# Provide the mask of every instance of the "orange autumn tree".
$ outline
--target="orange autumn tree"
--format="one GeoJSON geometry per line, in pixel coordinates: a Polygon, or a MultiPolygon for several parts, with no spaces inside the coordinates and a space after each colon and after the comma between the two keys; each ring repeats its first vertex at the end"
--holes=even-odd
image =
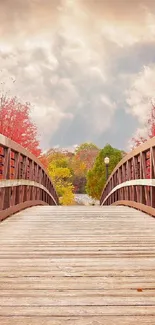
{"type": "Polygon", "coordinates": [[[49,163],[47,158],[45,154],[43,156],[42,154],[39,158],[39,159],[41,163],[47,171],[48,165],[49,163]]]}
{"type": "Polygon", "coordinates": [[[99,152],[99,149],[95,144],[91,143],[82,143],[76,150],[75,155],[75,159],[79,161],[80,161],[85,164],[86,168],[87,171],[91,169],[93,166],[97,156],[99,152]]]}
{"type": "Polygon", "coordinates": [[[75,188],[75,192],[78,193],[85,193],[86,179],[87,174],[89,170],[93,167],[94,163],[99,152],[99,149],[95,144],[91,143],[83,143],[76,149],[75,154],[72,160],[72,167],[74,171],[73,183],[75,188]]]}
{"type": "Polygon", "coordinates": [[[37,128],[35,124],[33,122],[30,116],[31,110],[31,104],[27,103],[22,104],[16,97],[10,98],[5,97],[7,96],[1,96],[0,101],[0,133],[18,143],[36,156],[38,157],[41,153],[41,150],[39,146],[39,141],[37,137],[37,128]]]}

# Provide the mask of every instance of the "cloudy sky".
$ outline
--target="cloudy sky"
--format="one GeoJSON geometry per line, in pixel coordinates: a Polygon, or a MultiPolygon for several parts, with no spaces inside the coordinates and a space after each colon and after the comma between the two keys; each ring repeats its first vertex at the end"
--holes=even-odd
{"type": "Polygon", "coordinates": [[[0,69],[1,91],[5,91],[33,104],[33,117],[38,126],[43,150],[58,145],[66,147],[86,141],[94,142],[102,148],[107,142],[119,148],[127,150],[129,140],[137,129],[142,129],[150,106],[149,101],[154,96],[155,84],[155,0],[43,0],[0,0],[0,69]]]}

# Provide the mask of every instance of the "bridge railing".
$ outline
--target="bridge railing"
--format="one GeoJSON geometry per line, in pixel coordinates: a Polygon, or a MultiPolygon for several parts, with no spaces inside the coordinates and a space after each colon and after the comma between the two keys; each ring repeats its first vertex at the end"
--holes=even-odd
{"type": "Polygon", "coordinates": [[[125,156],[116,167],[110,176],[103,190],[100,202],[101,205],[126,205],[138,209],[154,216],[155,216],[155,137],[146,142],[142,145],[138,147],[125,156]]]}
{"type": "Polygon", "coordinates": [[[51,180],[43,166],[37,158],[21,146],[13,141],[4,136],[0,134],[0,220],[2,220],[14,213],[15,213],[27,207],[38,205],[58,205],[58,197],[54,187],[51,180]]]}

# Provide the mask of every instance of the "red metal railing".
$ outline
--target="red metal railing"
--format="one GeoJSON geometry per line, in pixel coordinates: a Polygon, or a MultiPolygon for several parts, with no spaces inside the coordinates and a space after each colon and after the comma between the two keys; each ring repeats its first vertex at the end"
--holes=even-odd
{"type": "Polygon", "coordinates": [[[100,202],[101,205],[125,205],[136,208],[154,216],[155,216],[155,138],[152,138],[142,145],[138,147],[123,158],[121,162],[117,165],[113,172],[110,176],[103,190],[100,202]]]}
{"type": "Polygon", "coordinates": [[[2,135],[0,135],[0,221],[7,217],[16,212],[28,207],[36,205],[58,205],[58,197],[51,180],[44,168],[37,158],[30,153],[25,149],[16,143],[2,135]]]}

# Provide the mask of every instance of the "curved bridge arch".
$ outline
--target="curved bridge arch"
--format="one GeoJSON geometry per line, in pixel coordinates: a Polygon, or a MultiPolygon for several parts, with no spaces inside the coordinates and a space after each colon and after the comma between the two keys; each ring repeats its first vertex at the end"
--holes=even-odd
{"type": "Polygon", "coordinates": [[[2,220],[14,213],[15,213],[25,208],[37,205],[58,205],[58,197],[54,187],[50,178],[43,166],[40,162],[36,157],[21,146],[8,138],[0,134],[0,220],[2,220]]]}
{"type": "Polygon", "coordinates": [[[136,208],[153,216],[155,216],[155,138],[152,138],[143,144],[132,151],[123,158],[115,168],[104,187],[100,201],[100,205],[126,205],[131,207],[136,208]]]}

